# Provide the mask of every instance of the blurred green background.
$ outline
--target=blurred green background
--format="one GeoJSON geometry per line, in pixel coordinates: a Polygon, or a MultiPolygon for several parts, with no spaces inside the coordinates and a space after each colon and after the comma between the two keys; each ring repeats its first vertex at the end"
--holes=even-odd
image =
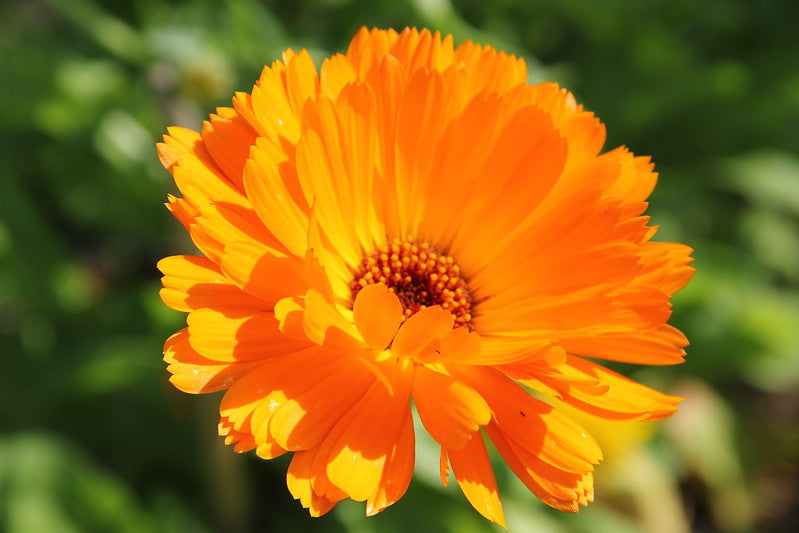
{"type": "Polygon", "coordinates": [[[558,80],[608,125],[609,148],[621,144],[653,157],[662,176],[650,208],[663,240],[680,240],[695,247],[697,275],[675,299],[674,323],[692,339],[686,364],[668,368],[623,368],[624,372],[666,391],[688,397],[674,419],[656,425],[586,423],[606,449],[607,461],[598,468],[597,502],[575,517],[544,506],[500,466],[497,471],[511,532],[578,532],[794,531],[799,519],[799,162],[799,68],[799,2],[731,0],[484,1],[415,0],[213,1],[11,0],[0,5],[0,495],[0,530],[10,532],[401,532],[498,532],[469,507],[456,485],[439,486],[435,448],[429,440],[419,442],[417,475],[406,497],[377,518],[365,519],[362,504],[344,503],[323,519],[310,519],[285,488],[286,458],[266,462],[225,449],[215,433],[218,396],[190,398],[169,386],[160,348],[167,335],[183,326],[184,315],[166,309],[158,300],[159,276],[154,266],[159,257],[193,250],[182,229],[161,204],[174,187],[153,149],[168,124],[195,128],[216,106],[228,105],[234,90],[249,91],[261,68],[288,47],[308,48],[317,60],[344,48],[360,25],[387,27],[423,26],[497,46],[528,59],[531,81],[558,80]]]}

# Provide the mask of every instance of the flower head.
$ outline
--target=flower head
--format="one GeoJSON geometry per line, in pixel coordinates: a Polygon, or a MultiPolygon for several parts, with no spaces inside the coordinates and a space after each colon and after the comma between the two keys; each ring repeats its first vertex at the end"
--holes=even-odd
{"type": "Polygon", "coordinates": [[[166,341],[165,356],[174,386],[191,394],[227,390],[221,402],[219,431],[238,453],[251,450],[266,460],[293,451],[287,477],[289,490],[315,517],[345,498],[364,501],[371,516],[397,501],[407,489],[415,462],[411,399],[425,428],[441,446],[441,478],[446,485],[450,468],[468,500],[485,517],[504,525],[503,513],[486,446],[486,436],[525,485],[549,506],[575,512],[593,498],[592,473],[602,454],[593,439],[569,417],[529,393],[531,389],[607,419],[656,420],[672,415],[679,400],[640,385],[585,358],[655,365],[680,363],[687,340],[669,324],[670,297],[691,278],[689,247],[650,241],[655,232],[643,214],[657,177],[649,160],[619,148],[600,154],[606,136],[602,124],[555,84],[529,85],[523,60],[468,41],[455,48],[451,39],[427,31],[360,30],[347,51],[324,60],[318,72],[307,52],[290,51],[264,70],[250,93],[236,93],[232,108],[219,108],[199,132],[171,127],[158,151],[183,197],[169,197],[168,208],[186,228],[203,256],[174,256],[161,260],[164,303],[188,314],[187,326],[166,341]]]}

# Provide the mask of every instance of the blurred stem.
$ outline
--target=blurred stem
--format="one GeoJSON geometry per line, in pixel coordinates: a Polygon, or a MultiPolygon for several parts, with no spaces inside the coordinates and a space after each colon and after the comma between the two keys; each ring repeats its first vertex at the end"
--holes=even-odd
{"type": "Polygon", "coordinates": [[[251,495],[248,489],[248,476],[245,466],[247,461],[240,454],[232,453],[232,448],[223,444],[223,438],[207,431],[218,420],[214,414],[216,398],[206,397],[204,404],[208,409],[198,410],[198,430],[202,432],[204,461],[208,466],[204,470],[209,498],[214,509],[215,519],[220,527],[224,526],[226,532],[237,533],[253,530],[249,517],[253,516],[251,495]]]}
{"type": "Polygon", "coordinates": [[[753,518],[752,502],[745,484],[743,469],[734,444],[736,440],[733,428],[734,414],[719,395],[706,383],[691,379],[683,381],[674,393],[689,398],[675,416],[665,425],[667,433],[673,442],[685,472],[698,476],[707,488],[715,522],[723,531],[747,531],[752,526],[753,518]]]}
{"type": "Polygon", "coordinates": [[[688,533],[690,529],[676,485],[674,477],[663,465],[658,462],[646,448],[641,447],[613,463],[614,470],[603,472],[608,475],[608,482],[615,482],[620,490],[626,491],[635,508],[638,523],[642,525],[645,531],[652,533],[688,533]]]}

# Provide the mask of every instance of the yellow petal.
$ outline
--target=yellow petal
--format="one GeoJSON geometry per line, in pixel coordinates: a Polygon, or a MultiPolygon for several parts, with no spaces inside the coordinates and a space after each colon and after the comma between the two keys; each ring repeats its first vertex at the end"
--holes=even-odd
{"type": "Polygon", "coordinates": [[[504,515],[492,466],[481,434],[478,431],[466,445],[459,449],[446,449],[455,477],[465,496],[476,510],[486,518],[506,528],[504,515]]]}
{"type": "Polygon", "coordinates": [[[296,297],[288,297],[282,299],[275,304],[274,309],[274,314],[279,323],[279,329],[288,336],[297,339],[307,339],[303,325],[304,315],[304,308],[302,300],[296,297]]]}
{"type": "Polygon", "coordinates": [[[316,494],[312,487],[313,471],[312,466],[317,450],[312,450],[296,452],[287,470],[287,485],[291,494],[295,499],[299,500],[304,508],[309,509],[311,516],[318,517],[323,515],[333,508],[337,502],[346,497],[343,493],[339,499],[331,499],[325,495],[316,494]]]}

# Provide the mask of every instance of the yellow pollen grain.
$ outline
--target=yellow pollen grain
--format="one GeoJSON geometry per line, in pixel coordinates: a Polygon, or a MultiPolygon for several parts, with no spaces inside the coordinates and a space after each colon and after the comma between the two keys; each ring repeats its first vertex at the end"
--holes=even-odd
{"type": "Polygon", "coordinates": [[[421,309],[435,305],[439,305],[450,312],[455,318],[455,327],[464,326],[471,327],[471,302],[466,282],[460,275],[460,271],[453,258],[438,251],[425,242],[418,244],[410,240],[400,241],[396,239],[364,258],[350,285],[353,301],[361,289],[369,284],[383,283],[397,295],[402,304],[405,319],[421,309]]]}

